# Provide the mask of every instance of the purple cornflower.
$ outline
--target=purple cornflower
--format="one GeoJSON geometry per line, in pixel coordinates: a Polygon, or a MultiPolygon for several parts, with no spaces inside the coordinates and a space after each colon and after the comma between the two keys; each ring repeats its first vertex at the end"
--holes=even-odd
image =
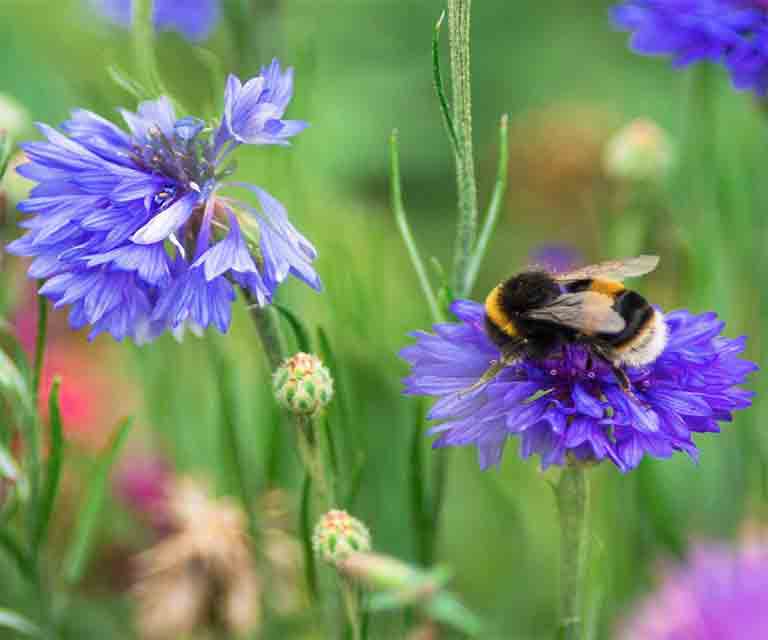
{"type": "MultiPolygon", "coordinates": [[[[219,0],[155,0],[153,21],[157,31],[176,31],[182,34],[188,39],[195,42],[203,41],[208,37],[218,23],[220,16],[220,7],[219,0]]],[[[91,0],[92,4],[109,20],[114,23],[127,28],[131,25],[133,4],[132,0],[91,0]]]]}
{"type": "Polygon", "coordinates": [[[668,343],[662,355],[649,366],[625,369],[631,383],[632,396],[623,391],[610,368],[594,358],[591,364],[584,346],[569,345],[546,360],[523,359],[503,369],[485,385],[471,388],[500,356],[499,350],[487,336],[484,327],[484,306],[472,301],[457,301],[450,307],[460,322],[434,325],[435,334],[415,332],[416,344],[404,348],[399,354],[412,365],[411,375],[404,380],[407,395],[439,396],[428,417],[442,422],[429,433],[440,434],[433,447],[476,445],[481,467],[499,464],[504,446],[510,436],[520,436],[522,458],[540,454],[542,466],[563,465],[569,456],[582,461],[610,460],[623,472],[636,467],[645,454],[664,459],[681,450],[696,460],[699,453],[691,435],[696,432],[719,432],[718,420],[731,421],[731,411],[749,406],[752,393],[738,387],[757,366],[736,356],[744,349],[745,338],[728,339],[720,335],[724,325],[713,312],[696,316],[684,310],[667,313],[668,343]]]}
{"type": "Polygon", "coordinates": [[[119,340],[129,335],[141,343],[168,329],[181,332],[185,326],[198,330],[214,325],[224,333],[228,328],[237,284],[259,305],[269,304],[278,285],[290,274],[319,290],[320,281],[312,266],[316,250],[289,222],[284,206],[258,186],[224,180],[235,170],[227,158],[241,143],[284,145],[307,124],[282,118],[292,93],[293,69],[281,70],[277,60],[243,86],[231,75],[225,93],[225,112],[220,124],[209,125],[192,117],[177,118],[169,98],[141,103],[137,112],[122,111],[129,133],[91,112],[77,109],[62,127],[63,133],[40,123],[39,128],[47,140],[21,145],[30,161],[17,169],[20,174],[39,183],[18,210],[35,216],[20,223],[29,233],[9,245],[9,252],[35,258],[29,270],[30,277],[47,280],[39,292],[54,301],[56,307],[70,305],[70,324],[75,328],[92,324],[92,336],[105,331],[119,340]],[[253,197],[255,205],[221,193],[223,189],[239,189],[253,197]]]}
{"type": "Polygon", "coordinates": [[[619,28],[633,32],[630,47],[640,54],[672,56],[674,66],[683,67],[701,60],[724,65],[730,73],[734,86],[739,89],[755,91],[758,95],[765,95],[768,90],[768,4],[763,0],[629,0],[616,6],[612,11],[613,22],[619,28]]]}
{"type": "Polygon", "coordinates": [[[617,637],[621,640],[730,640],[768,637],[768,547],[764,540],[747,541],[737,549],[724,544],[700,543],[695,546],[686,564],[667,568],[658,590],[644,601],[622,627],[617,637]]]}

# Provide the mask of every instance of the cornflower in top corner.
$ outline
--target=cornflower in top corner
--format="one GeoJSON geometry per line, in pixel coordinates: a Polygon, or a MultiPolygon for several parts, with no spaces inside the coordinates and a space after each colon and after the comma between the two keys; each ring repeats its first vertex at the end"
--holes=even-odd
{"type": "MultiPolygon", "coordinates": [[[[154,4],[154,11],[153,22],[157,30],[162,31],[170,30],[179,32],[188,39],[194,42],[203,41],[208,37],[218,23],[221,13],[219,0],[156,0],[154,4]]],[[[91,0],[91,4],[109,20],[118,25],[125,27],[130,27],[132,20],[133,0],[91,0]]]]}
{"type": "Polygon", "coordinates": [[[738,387],[757,366],[738,357],[746,338],[729,339],[720,335],[724,325],[713,312],[697,315],[681,310],[665,314],[667,341],[663,352],[652,363],[636,367],[623,366],[629,389],[623,390],[614,370],[606,363],[593,357],[583,344],[564,344],[544,358],[522,357],[488,375],[489,368],[503,357],[498,346],[489,338],[485,326],[485,307],[473,301],[459,300],[450,307],[459,322],[434,325],[434,334],[415,332],[416,343],[403,349],[400,354],[411,366],[411,375],[404,380],[406,394],[439,397],[428,417],[441,422],[430,430],[439,436],[433,447],[476,445],[481,468],[499,464],[506,441],[519,436],[521,457],[539,454],[543,468],[572,461],[597,462],[608,459],[624,473],[638,465],[644,454],[663,459],[680,450],[697,460],[698,451],[692,437],[695,432],[719,432],[718,421],[731,421],[732,411],[749,406],[751,393],[738,387]]]}
{"type": "Polygon", "coordinates": [[[701,61],[707,61],[722,64],[728,69],[734,86],[738,89],[753,91],[763,97],[768,90],[768,4],[763,0],[626,0],[612,9],[612,20],[618,28],[633,32],[630,46],[634,51],[647,55],[666,55],[672,57],[674,66],[683,67],[701,61]]]}
{"type": "Polygon", "coordinates": [[[224,333],[229,325],[236,284],[258,305],[270,304],[276,288],[290,273],[317,290],[321,284],[312,264],[317,251],[293,226],[280,202],[258,186],[226,180],[235,170],[228,157],[241,144],[289,145],[289,139],[307,126],[305,122],[282,119],[293,90],[293,71],[274,61],[244,85],[232,75],[226,85],[222,122],[209,124],[192,117],[178,117],[168,97],[140,103],[137,112],[121,111],[129,132],[90,111],[75,110],[59,131],[43,124],[38,125],[47,141],[22,144],[29,161],[16,169],[22,175],[39,183],[18,210],[35,216],[21,223],[29,232],[8,246],[9,252],[35,258],[29,270],[30,277],[47,280],[39,292],[54,301],[56,307],[70,305],[70,324],[75,328],[92,325],[91,336],[106,331],[119,340],[129,336],[142,343],[169,329],[179,333],[186,326],[199,331],[213,325],[224,333]],[[222,193],[235,188],[253,197],[254,204],[222,193]]]}

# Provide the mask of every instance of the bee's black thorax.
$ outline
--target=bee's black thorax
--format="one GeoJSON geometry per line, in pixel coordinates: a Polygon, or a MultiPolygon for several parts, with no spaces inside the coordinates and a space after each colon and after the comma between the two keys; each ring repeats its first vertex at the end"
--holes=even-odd
{"type": "Polygon", "coordinates": [[[499,298],[500,307],[507,313],[511,315],[535,308],[543,306],[551,302],[560,295],[560,287],[550,275],[545,272],[532,271],[519,274],[507,280],[501,287],[499,298]]]}

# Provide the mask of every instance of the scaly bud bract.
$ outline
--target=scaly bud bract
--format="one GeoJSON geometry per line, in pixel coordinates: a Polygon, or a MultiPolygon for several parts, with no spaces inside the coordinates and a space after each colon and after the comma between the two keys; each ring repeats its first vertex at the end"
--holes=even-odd
{"type": "Polygon", "coordinates": [[[329,371],[315,355],[299,352],[282,363],[274,373],[273,382],[274,393],[279,404],[295,414],[309,416],[315,415],[328,405],[333,396],[333,381],[329,371]]]}

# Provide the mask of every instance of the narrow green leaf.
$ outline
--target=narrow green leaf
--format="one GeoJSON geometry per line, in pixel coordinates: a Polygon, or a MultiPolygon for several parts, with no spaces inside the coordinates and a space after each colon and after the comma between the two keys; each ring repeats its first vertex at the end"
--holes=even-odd
{"type": "MultiPolygon", "coordinates": [[[[39,395],[46,348],[48,308],[47,299],[41,295],[37,295],[38,308],[37,329],[33,375],[32,389],[34,400],[34,406],[37,406],[39,395]]],[[[42,286],[42,280],[39,285],[42,286]]]]}
{"type": "Polygon", "coordinates": [[[72,543],[65,566],[65,576],[68,582],[73,585],[78,583],[83,576],[92,548],[101,513],[105,500],[110,471],[129,432],[132,422],[132,418],[126,418],[119,424],[111,441],[101,455],[90,475],[89,481],[87,485],[87,494],[79,514],[72,543]]]}
{"type": "Polygon", "coordinates": [[[452,627],[472,637],[476,637],[482,632],[483,628],[482,622],[460,602],[447,592],[441,592],[434,597],[425,608],[427,615],[434,620],[441,623],[452,627]]]}
{"type": "Polygon", "coordinates": [[[310,335],[300,319],[291,311],[287,308],[279,304],[273,305],[291,327],[296,339],[297,348],[304,353],[312,353],[312,347],[310,335]]]}
{"type": "Polygon", "coordinates": [[[471,257],[467,276],[468,292],[474,286],[477,276],[499,218],[507,187],[508,177],[508,147],[509,143],[508,128],[508,114],[503,114],[500,120],[499,131],[499,152],[495,185],[478,240],[471,257]]]}
{"type": "Polygon", "coordinates": [[[305,577],[311,601],[316,603],[319,597],[314,552],[312,546],[311,498],[312,481],[309,473],[305,473],[301,496],[299,529],[300,529],[304,557],[305,577]]]}
{"type": "Polygon", "coordinates": [[[143,86],[138,82],[133,79],[125,72],[117,66],[110,66],[106,68],[108,74],[114,83],[139,102],[153,98],[152,94],[143,86]]]}
{"type": "Polygon", "coordinates": [[[0,317],[0,334],[2,337],[1,345],[5,346],[10,358],[15,365],[19,372],[25,380],[31,380],[31,365],[26,352],[23,346],[16,335],[15,330],[8,322],[0,317]]]}
{"type": "Polygon", "coordinates": [[[440,50],[439,46],[441,27],[446,14],[444,10],[440,16],[435,25],[433,33],[432,46],[433,70],[433,81],[436,93],[438,97],[443,120],[451,142],[455,154],[458,149],[458,144],[451,109],[448,103],[443,84],[440,63],[440,50]]]}
{"type": "Polygon", "coordinates": [[[11,403],[28,412],[32,412],[34,407],[31,392],[26,381],[15,364],[6,353],[0,350],[0,394],[6,397],[11,403]]]}
{"type": "Polygon", "coordinates": [[[43,638],[42,630],[36,625],[23,616],[13,611],[6,609],[0,609],[0,627],[11,629],[17,632],[29,636],[43,638]]]}
{"type": "Polygon", "coordinates": [[[33,533],[33,548],[38,549],[44,544],[59,487],[60,482],[64,443],[63,434],[63,429],[59,398],[61,381],[58,377],[53,380],[49,398],[50,450],[36,523],[33,533]]]}
{"type": "Polygon", "coordinates": [[[0,546],[14,563],[21,574],[31,581],[35,580],[36,574],[33,562],[27,553],[9,530],[4,525],[0,530],[0,546]]]}
{"type": "Polygon", "coordinates": [[[398,135],[395,129],[390,138],[391,182],[391,204],[397,226],[407,250],[432,316],[434,322],[439,322],[442,318],[435,294],[430,283],[425,266],[414,240],[406,214],[403,202],[401,183],[399,157],[398,135]]]}
{"type": "Polygon", "coordinates": [[[13,146],[12,140],[9,134],[3,131],[0,131],[0,180],[2,180],[4,176],[11,157],[11,153],[13,146]]]}

